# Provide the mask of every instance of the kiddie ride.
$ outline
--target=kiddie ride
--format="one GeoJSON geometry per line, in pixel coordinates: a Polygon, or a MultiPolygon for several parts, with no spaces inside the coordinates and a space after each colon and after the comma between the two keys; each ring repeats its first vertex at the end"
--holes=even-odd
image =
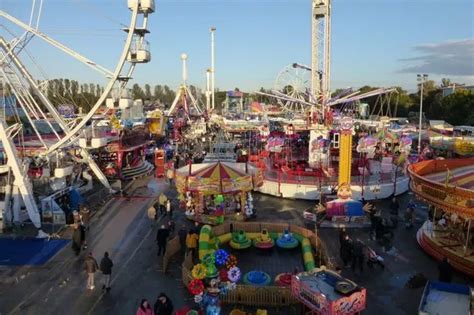
{"type": "Polygon", "coordinates": [[[310,314],[314,315],[319,314],[359,314],[366,308],[366,289],[358,286],[357,284],[347,279],[332,271],[323,268],[319,269],[317,268],[312,271],[300,273],[292,277],[291,286],[293,296],[301,302],[305,308],[305,314],[310,314]]]}

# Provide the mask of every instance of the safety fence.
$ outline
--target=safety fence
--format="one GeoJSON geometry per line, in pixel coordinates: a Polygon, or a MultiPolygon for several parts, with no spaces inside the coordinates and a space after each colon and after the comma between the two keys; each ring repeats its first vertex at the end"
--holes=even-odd
{"type": "MultiPolygon", "coordinates": [[[[231,290],[221,297],[222,303],[257,306],[272,306],[277,307],[286,306],[299,303],[293,296],[290,287],[268,286],[255,286],[238,284],[235,290],[231,290]]],[[[308,229],[295,225],[284,223],[245,222],[235,222],[231,223],[226,223],[218,226],[212,227],[212,235],[222,235],[230,232],[234,230],[242,230],[248,233],[257,233],[264,229],[272,232],[281,233],[287,230],[300,235],[309,239],[315,253],[315,259],[321,267],[322,264],[331,269],[332,265],[327,254],[327,249],[314,232],[308,229]]],[[[186,288],[193,278],[191,272],[193,264],[191,255],[187,255],[182,265],[182,281],[186,288]]]]}

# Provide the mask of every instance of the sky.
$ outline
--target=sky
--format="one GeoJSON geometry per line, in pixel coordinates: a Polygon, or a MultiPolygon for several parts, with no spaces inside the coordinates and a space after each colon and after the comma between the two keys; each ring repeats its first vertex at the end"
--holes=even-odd
{"type": "MultiPolygon", "coordinates": [[[[311,64],[311,0],[156,0],[156,12],[150,16],[149,24],[150,34],[145,38],[150,42],[152,62],[138,66],[133,77],[135,82],[166,85],[176,89],[181,81],[181,53],[188,53],[189,83],[205,89],[205,70],[210,67],[210,26],[216,26],[216,87],[223,91],[239,87],[242,91],[253,92],[261,87],[273,89],[278,73],[291,63],[311,64]]],[[[445,76],[458,83],[474,83],[474,0],[332,0],[331,89],[364,86],[401,86],[410,91],[416,90],[416,73],[424,73],[437,82],[445,76]]],[[[131,15],[124,0],[45,0],[39,28],[42,32],[109,69],[114,68],[121,52],[126,34],[120,29],[129,23],[131,15]]],[[[40,72],[28,58],[29,53],[48,78],[65,77],[86,82],[106,83],[101,75],[38,39],[33,39],[21,56],[33,74],[40,79],[40,72]]],[[[0,0],[0,9],[26,22],[29,18],[32,0],[0,0]]],[[[19,34],[20,30],[10,23],[4,22],[9,31],[19,34]]],[[[0,29],[0,36],[12,37],[0,29]]]]}

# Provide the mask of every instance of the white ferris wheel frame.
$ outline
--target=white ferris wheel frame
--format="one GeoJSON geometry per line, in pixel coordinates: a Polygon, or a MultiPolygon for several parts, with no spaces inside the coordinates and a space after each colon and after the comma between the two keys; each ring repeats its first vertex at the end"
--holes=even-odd
{"type": "Polygon", "coordinates": [[[308,71],[308,66],[301,66],[297,64],[290,64],[283,68],[276,77],[273,93],[281,97],[277,97],[278,102],[284,111],[303,113],[312,105],[309,102],[310,91],[311,87],[311,71],[308,71]],[[284,93],[283,90],[287,86],[292,86],[290,93],[284,93]]]}
{"type": "MultiPolygon", "coordinates": [[[[19,98],[21,106],[27,115],[28,119],[32,119],[29,114],[36,119],[46,118],[46,114],[32,95],[36,95],[64,132],[65,136],[60,137],[47,119],[45,119],[58,140],[55,144],[48,146],[41,138],[33,123],[32,126],[46,150],[46,155],[58,154],[61,149],[75,144],[79,137],[82,130],[112,91],[117,82],[120,89],[124,89],[131,77],[137,62],[131,61],[128,70],[124,69],[132,44],[135,34],[139,35],[138,39],[140,44],[144,44],[144,36],[147,32],[148,14],[154,12],[154,1],[148,1],[149,8],[141,8],[141,0],[129,0],[128,5],[132,13],[129,27],[124,29],[128,34],[120,57],[115,69],[111,71],[87,58],[38,30],[42,10],[43,0],[39,0],[38,12],[36,14],[36,26],[32,27],[36,6],[36,0],[33,0],[29,24],[23,22],[0,9],[0,17],[10,22],[25,30],[22,35],[14,38],[10,43],[0,36],[0,73],[15,95],[19,98]],[[109,81],[100,97],[89,112],[78,122],[73,126],[64,120],[50,101],[43,93],[39,85],[19,59],[18,54],[23,50],[33,37],[40,38],[52,46],[60,50],[104,75],[109,81]],[[137,28],[138,17],[143,13],[142,26],[137,28]]],[[[2,120],[0,122],[0,136],[8,156],[8,164],[13,171],[15,178],[14,184],[20,192],[25,203],[30,219],[39,230],[39,236],[45,237],[41,227],[39,212],[34,198],[31,184],[26,173],[28,166],[28,161],[20,161],[18,153],[12,141],[13,135],[18,132],[18,126],[7,128],[2,120]]],[[[80,149],[81,155],[85,161],[91,168],[99,179],[109,190],[113,191],[107,179],[86,149],[80,149]]],[[[2,27],[10,33],[6,27],[2,23],[2,27]]]]}

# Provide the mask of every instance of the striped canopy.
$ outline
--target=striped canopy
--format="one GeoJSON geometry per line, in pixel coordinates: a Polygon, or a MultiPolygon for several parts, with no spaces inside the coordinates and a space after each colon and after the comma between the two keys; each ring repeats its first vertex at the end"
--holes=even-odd
{"type": "Polygon", "coordinates": [[[190,175],[195,177],[213,179],[211,180],[219,181],[223,179],[234,179],[241,178],[247,175],[221,162],[218,162],[195,172],[190,175]]]}

